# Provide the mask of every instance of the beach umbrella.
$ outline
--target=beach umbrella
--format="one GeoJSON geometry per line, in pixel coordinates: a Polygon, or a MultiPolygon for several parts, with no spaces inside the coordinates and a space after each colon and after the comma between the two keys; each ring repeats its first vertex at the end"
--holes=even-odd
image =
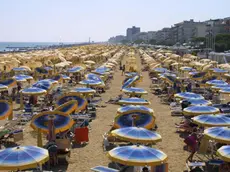
{"type": "Polygon", "coordinates": [[[124,88],[121,90],[125,93],[130,94],[137,94],[141,95],[144,94],[148,94],[148,92],[141,88],[134,87],[130,87],[128,88],[124,88]]]}
{"type": "Polygon", "coordinates": [[[156,132],[148,130],[144,128],[136,127],[124,127],[126,128],[122,128],[114,130],[110,133],[114,136],[122,140],[134,143],[155,143],[161,141],[162,139],[161,135],[156,132]]]}
{"type": "Polygon", "coordinates": [[[23,78],[27,80],[33,80],[33,77],[29,75],[19,74],[21,75],[17,75],[13,77],[19,77],[23,78]]]}
{"type": "Polygon", "coordinates": [[[215,68],[211,69],[214,73],[219,74],[228,73],[228,71],[224,69],[218,68],[215,68]]]}
{"type": "Polygon", "coordinates": [[[76,88],[70,91],[70,93],[87,94],[92,94],[96,93],[96,90],[86,87],[79,87],[77,88],[76,88]]]}
{"type": "Polygon", "coordinates": [[[122,114],[117,114],[114,121],[114,128],[121,128],[134,126],[138,127],[142,127],[148,129],[152,129],[154,125],[155,120],[155,116],[153,114],[142,112],[132,112],[128,113],[122,114]]]}
{"type": "Polygon", "coordinates": [[[105,66],[104,67],[100,67],[91,72],[93,73],[101,75],[105,75],[109,73],[107,72],[110,72],[111,69],[105,66]]]}
{"type": "Polygon", "coordinates": [[[184,66],[186,67],[181,67],[180,70],[189,72],[190,71],[195,70],[191,67],[188,67],[184,66]]]}
{"type": "Polygon", "coordinates": [[[178,93],[174,95],[174,97],[182,99],[204,99],[204,97],[199,94],[194,93],[190,92],[181,92],[183,93],[178,93]]]}
{"type": "Polygon", "coordinates": [[[43,89],[48,91],[49,90],[52,88],[52,84],[51,81],[47,80],[41,80],[32,85],[32,87],[35,87],[43,89]]]}
{"type": "Polygon", "coordinates": [[[120,114],[124,114],[138,112],[153,114],[154,113],[153,109],[149,108],[145,106],[135,105],[136,106],[132,105],[127,105],[129,106],[125,106],[118,108],[117,113],[120,114]]]}
{"type": "Polygon", "coordinates": [[[167,155],[161,151],[156,149],[140,145],[134,145],[130,146],[127,146],[117,147],[108,152],[108,155],[109,159],[115,162],[117,162],[124,165],[133,166],[153,166],[160,165],[166,162],[167,160],[167,155]]]}
{"type": "Polygon", "coordinates": [[[58,81],[53,79],[44,79],[37,82],[49,82],[54,85],[58,84],[58,81]]]}
{"type": "Polygon", "coordinates": [[[16,72],[27,71],[27,69],[23,67],[16,67],[12,69],[12,70],[16,72]]]}
{"type": "Polygon", "coordinates": [[[1,84],[0,85],[0,92],[5,91],[9,90],[8,89],[8,86],[1,84]]]}
{"type": "Polygon", "coordinates": [[[41,147],[31,146],[16,146],[18,147],[9,148],[1,150],[0,151],[0,170],[8,170],[12,171],[12,170],[16,171],[19,170],[23,170],[32,168],[36,168],[39,166],[40,166],[49,160],[49,154],[47,149],[39,148],[41,147]]]}
{"type": "Polygon", "coordinates": [[[230,89],[230,85],[228,84],[229,85],[223,84],[225,85],[221,84],[219,85],[215,85],[211,87],[211,89],[216,90],[226,89],[230,89]]]}
{"type": "Polygon", "coordinates": [[[129,78],[133,77],[139,74],[136,72],[127,72],[129,73],[125,73],[125,76],[129,78]]]}
{"type": "MultiPolygon", "coordinates": [[[[190,104],[190,106],[200,106],[198,105],[203,106],[208,106],[212,105],[212,102],[204,99],[184,99],[187,100],[190,104]]],[[[183,101],[179,102],[182,103],[182,102],[183,101]]]]}
{"type": "Polygon", "coordinates": [[[37,67],[36,66],[35,71],[40,74],[47,75],[49,73],[48,70],[44,69],[46,68],[41,67],[37,67]]]}
{"type": "Polygon", "coordinates": [[[4,100],[0,100],[0,120],[1,120],[5,119],[11,115],[12,115],[13,111],[13,107],[12,104],[4,100]]]}
{"type": "Polygon", "coordinates": [[[54,69],[52,67],[48,66],[44,67],[44,69],[48,71],[52,71],[54,69]]]}
{"type": "Polygon", "coordinates": [[[63,78],[62,75],[55,75],[57,76],[53,76],[52,79],[53,80],[58,81],[56,82],[61,82],[63,78]]]}
{"type": "Polygon", "coordinates": [[[93,74],[94,73],[90,73],[86,75],[86,79],[90,80],[94,80],[99,81],[103,83],[104,83],[104,82],[99,75],[93,74]]]}
{"type": "Polygon", "coordinates": [[[158,73],[165,73],[169,72],[169,70],[165,68],[153,68],[152,71],[158,73]]]}
{"type": "Polygon", "coordinates": [[[170,84],[179,83],[181,82],[177,79],[177,78],[175,74],[169,74],[165,73],[167,74],[163,74],[159,77],[163,79],[170,84]]]}
{"type": "Polygon", "coordinates": [[[230,88],[221,88],[223,89],[219,90],[219,93],[226,94],[230,94],[230,88]]]}
{"type": "Polygon", "coordinates": [[[201,80],[206,76],[207,72],[190,72],[189,75],[190,73],[190,78],[194,80],[201,80]]]}
{"type": "Polygon", "coordinates": [[[136,81],[140,80],[140,77],[141,76],[137,75],[133,77],[128,79],[129,80],[125,81],[122,87],[123,90],[124,88],[132,86],[136,81]]]}
{"type": "Polygon", "coordinates": [[[217,154],[222,160],[226,162],[230,162],[230,145],[225,145],[227,146],[223,146],[217,150],[217,154]]]}
{"type": "Polygon", "coordinates": [[[86,79],[81,81],[78,83],[82,85],[91,86],[104,87],[105,86],[103,82],[96,80],[92,80],[86,79]]]}
{"type": "Polygon", "coordinates": [[[230,127],[213,127],[211,128],[205,129],[204,132],[205,137],[209,138],[207,139],[215,140],[217,142],[226,144],[230,144],[230,127]]]}
{"type": "Polygon", "coordinates": [[[70,116],[62,112],[58,111],[46,111],[44,112],[43,112],[34,116],[33,117],[30,125],[34,130],[39,129],[44,133],[49,133],[49,126],[48,124],[50,119],[53,119],[54,131],[52,132],[56,133],[63,132],[71,128],[74,123],[74,122],[70,116]]]}
{"type": "Polygon", "coordinates": [[[67,70],[67,72],[72,73],[77,73],[82,71],[83,70],[85,69],[81,66],[76,66],[74,67],[73,67],[67,70]]]}
{"type": "Polygon", "coordinates": [[[203,114],[216,114],[220,112],[219,109],[211,106],[192,106],[188,107],[183,110],[183,114],[186,115],[191,116],[195,116],[203,114]]]}
{"type": "Polygon", "coordinates": [[[25,78],[16,76],[14,77],[13,77],[16,81],[17,82],[27,82],[27,80],[25,78]]]}
{"type": "Polygon", "coordinates": [[[86,99],[75,93],[68,93],[68,94],[60,96],[56,102],[56,105],[59,106],[71,100],[77,100],[78,102],[78,106],[77,110],[84,110],[86,107],[88,103],[86,99]]]}
{"type": "Polygon", "coordinates": [[[223,115],[215,114],[211,114],[207,115],[200,115],[192,118],[192,119],[196,124],[207,127],[222,126],[230,126],[230,118],[227,117],[223,115]]]}
{"type": "Polygon", "coordinates": [[[6,80],[0,81],[0,84],[7,86],[8,88],[13,87],[17,85],[17,83],[15,79],[8,79],[6,80]]]}
{"type": "Polygon", "coordinates": [[[211,80],[206,82],[206,84],[211,86],[216,85],[225,85],[223,84],[228,85],[228,83],[224,82],[226,81],[220,80],[214,79],[216,80],[211,80]]]}
{"type": "Polygon", "coordinates": [[[27,95],[38,95],[36,96],[40,95],[43,95],[47,93],[47,91],[43,89],[35,87],[28,87],[30,88],[26,88],[21,91],[22,94],[27,95]]]}
{"type": "Polygon", "coordinates": [[[70,115],[72,113],[76,110],[77,110],[78,106],[78,101],[76,100],[72,100],[70,101],[69,101],[59,106],[55,109],[55,111],[59,111],[65,113],[66,115],[70,115]]]}
{"type": "Polygon", "coordinates": [[[69,76],[62,74],[61,75],[63,80],[70,80],[71,78],[69,76]]]}
{"type": "Polygon", "coordinates": [[[130,97],[132,98],[123,98],[117,102],[119,103],[117,104],[126,105],[149,105],[150,103],[150,102],[144,99],[135,97],[130,97]]]}

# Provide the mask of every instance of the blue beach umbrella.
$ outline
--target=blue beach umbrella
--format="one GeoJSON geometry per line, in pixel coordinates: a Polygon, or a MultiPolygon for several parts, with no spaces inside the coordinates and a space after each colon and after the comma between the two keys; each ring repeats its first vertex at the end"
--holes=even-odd
{"type": "Polygon", "coordinates": [[[230,94],[230,88],[221,88],[223,89],[219,90],[219,93],[226,94],[230,94]]]}
{"type": "Polygon", "coordinates": [[[0,80],[0,84],[4,85],[8,87],[13,87],[17,85],[17,84],[16,80],[12,78],[13,79],[8,79],[1,81],[0,80]]]}
{"type": "Polygon", "coordinates": [[[132,94],[132,93],[137,94],[147,94],[148,92],[141,88],[134,87],[130,87],[128,88],[124,88],[121,90],[125,93],[132,94]]]}
{"type": "Polygon", "coordinates": [[[44,69],[48,71],[52,71],[54,69],[52,67],[48,66],[44,67],[44,69]]]}
{"type": "Polygon", "coordinates": [[[50,120],[50,117],[53,117],[54,123],[54,132],[56,133],[63,132],[71,128],[74,123],[74,122],[70,116],[71,115],[66,115],[65,113],[58,111],[47,111],[36,115],[37,116],[33,116],[30,126],[35,130],[39,128],[44,133],[48,133],[49,131],[48,121],[50,120]]]}
{"type": "Polygon", "coordinates": [[[125,82],[124,83],[122,87],[123,90],[124,88],[132,86],[132,85],[141,78],[139,77],[141,76],[137,75],[135,76],[131,78],[130,78],[125,82]]]}
{"type": "Polygon", "coordinates": [[[85,69],[81,66],[76,66],[74,67],[73,67],[67,70],[67,72],[72,73],[77,73],[82,71],[83,70],[85,69]]]}
{"type": "Polygon", "coordinates": [[[27,71],[27,69],[22,67],[16,67],[12,69],[13,71],[18,72],[23,71],[27,71]]]}
{"type": "Polygon", "coordinates": [[[153,166],[160,165],[166,162],[167,160],[167,155],[163,152],[159,150],[152,148],[144,146],[138,145],[135,145],[131,146],[127,146],[117,147],[108,152],[108,155],[109,159],[115,162],[117,162],[124,165],[133,166],[153,166]]]}
{"type": "Polygon", "coordinates": [[[216,90],[226,89],[230,89],[230,85],[229,84],[225,85],[227,84],[221,84],[219,85],[215,85],[211,87],[211,89],[216,90]]]}
{"type": "Polygon", "coordinates": [[[32,85],[34,87],[40,88],[46,90],[50,90],[52,87],[52,83],[49,81],[45,80],[41,80],[32,85]]]}
{"type": "Polygon", "coordinates": [[[79,84],[89,86],[93,86],[104,87],[105,86],[103,82],[95,80],[91,80],[88,79],[81,81],[80,80],[79,84]]]}
{"type": "Polygon", "coordinates": [[[228,85],[228,83],[224,82],[226,81],[220,80],[214,79],[216,80],[211,80],[206,82],[207,85],[213,85],[211,86],[216,85],[221,85],[219,84],[224,85],[228,85]]]}
{"type": "Polygon", "coordinates": [[[90,73],[86,75],[86,79],[90,80],[94,80],[99,81],[103,83],[104,82],[99,75],[93,74],[94,73],[90,73]]]}
{"type": "Polygon", "coordinates": [[[86,87],[79,87],[77,88],[76,88],[70,91],[72,93],[86,94],[92,94],[96,93],[96,90],[86,87]]]}
{"type": "Polygon", "coordinates": [[[12,171],[23,170],[32,168],[36,168],[39,166],[40,166],[49,160],[49,154],[47,149],[39,148],[41,147],[31,146],[16,146],[18,147],[9,148],[1,150],[0,151],[0,170],[8,170],[12,171]]]}
{"type": "Polygon", "coordinates": [[[123,114],[137,112],[147,113],[152,114],[154,113],[153,109],[149,108],[145,106],[141,106],[137,105],[136,106],[132,105],[127,105],[129,106],[125,106],[118,108],[117,113],[119,114],[123,114]]]}
{"type": "Polygon", "coordinates": [[[118,104],[125,105],[149,105],[150,103],[150,102],[146,100],[141,98],[132,97],[130,98],[124,98],[118,101],[118,104]]]}
{"type": "Polygon", "coordinates": [[[0,85],[0,92],[3,91],[7,91],[8,90],[8,86],[1,84],[0,85]]]}
{"type": "Polygon", "coordinates": [[[78,102],[78,109],[76,110],[84,110],[86,107],[88,103],[86,99],[75,93],[68,93],[70,94],[63,95],[60,97],[58,99],[56,103],[57,106],[59,106],[69,101],[73,100],[77,100],[78,102]]]}
{"type": "Polygon", "coordinates": [[[204,106],[207,106],[212,105],[212,102],[209,101],[204,99],[186,99],[190,104],[190,106],[200,106],[198,105],[202,106],[200,105],[204,106]]]}
{"type": "Polygon", "coordinates": [[[169,72],[169,70],[165,68],[153,68],[152,71],[159,73],[165,73],[169,72]]]}
{"type": "Polygon", "coordinates": [[[155,143],[162,140],[162,139],[161,135],[156,132],[148,130],[144,128],[136,127],[124,127],[126,128],[122,128],[114,130],[110,133],[114,136],[122,140],[123,140],[135,143],[155,143]]]}
{"type": "Polygon", "coordinates": [[[49,82],[54,85],[59,83],[57,82],[59,81],[52,79],[44,79],[37,82],[39,82],[46,83],[44,82],[49,82]]]}
{"type": "Polygon", "coordinates": [[[32,80],[34,78],[32,76],[28,75],[21,74],[19,75],[14,76],[17,77],[21,77],[27,80],[32,80]]]}
{"type": "Polygon", "coordinates": [[[204,99],[204,97],[199,94],[194,93],[190,92],[181,92],[183,93],[178,93],[174,95],[174,97],[184,99],[204,99]]]}
{"type": "Polygon", "coordinates": [[[114,127],[116,128],[133,127],[131,126],[142,127],[148,129],[152,129],[154,125],[155,120],[155,116],[153,114],[141,112],[130,112],[132,113],[118,114],[115,118],[114,123],[114,127]]]}
{"type": "Polygon", "coordinates": [[[208,115],[200,115],[192,118],[193,121],[199,125],[208,127],[221,126],[230,126],[230,118],[227,117],[223,115],[215,114],[212,114],[208,115]]]}
{"type": "Polygon", "coordinates": [[[72,100],[70,101],[69,101],[59,106],[55,109],[55,111],[59,111],[65,113],[66,115],[70,115],[72,113],[76,110],[77,110],[78,106],[78,101],[76,100],[72,100]]]}
{"type": "Polygon", "coordinates": [[[190,78],[196,80],[200,80],[204,78],[207,73],[208,72],[190,72],[189,75],[190,73],[190,78]]]}
{"type": "Polygon", "coordinates": [[[5,119],[13,113],[13,109],[12,104],[11,104],[8,102],[4,100],[0,100],[0,120],[1,120],[5,119]]]}
{"type": "Polygon", "coordinates": [[[129,73],[125,73],[125,76],[129,78],[133,77],[139,74],[136,72],[127,72],[129,73]]]}
{"type": "Polygon", "coordinates": [[[226,162],[230,162],[230,145],[225,145],[227,146],[223,146],[217,150],[217,155],[220,156],[221,159],[226,162]]]}
{"type": "Polygon", "coordinates": [[[226,144],[230,144],[230,127],[213,127],[211,128],[205,129],[204,132],[205,137],[209,138],[207,139],[215,140],[217,142],[226,144]]]}
{"type": "Polygon", "coordinates": [[[35,67],[35,70],[37,73],[45,75],[49,73],[48,70],[44,69],[46,68],[41,67],[37,67],[36,69],[35,67]]]}
{"type": "Polygon", "coordinates": [[[228,71],[224,69],[218,68],[214,68],[211,70],[215,73],[228,73],[228,71]]]}
{"type": "Polygon", "coordinates": [[[69,76],[62,74],[61,75],[63,80],[70,80],[71,78],[69,76]]]}
{"type": "Polygon", "coordinates": [[[28,87],[30,88],[26,88],[21,91],[23,93],[21,94],[28,95],[43,95],[47,93],[47,91],[43,89],[35,87],[28,87]]]}
{"type": "Polygon", "coordinates": [[[187,72],[194,70],[192,67],[181,67],[180,70],[185,71],[189,71],[187,72]]]}
{"type": "Polygon", "coordinates": [[[62,77],[61,75],[55,75],[57,76],[53,76],[52,79],[53,80],[58,81],[56,82],[61,82],[63,78],[62,77]]]}
{"type": "Polygon", "coordinates": [[[27,80],[25,78],[16,76],[12,78],[14,78],[17,82],[27,82],[27,80]]]}
{"type": "Polygon", "coordinates": [[[183,110],[183,114],[186,115],[191,116],[195,116],[203,114],[216,114],[220,112],[219,109],[211,106],[192,106],[188,107],[183,110]]]}

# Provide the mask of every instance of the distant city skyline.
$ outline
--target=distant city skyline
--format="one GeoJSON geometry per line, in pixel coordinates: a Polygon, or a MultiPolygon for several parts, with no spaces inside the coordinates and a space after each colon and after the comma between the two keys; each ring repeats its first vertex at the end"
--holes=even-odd
{"type": "Polygon", "coordinates": [[[151,0],[145,0],[144,2],[137,0],[128,0],[124,1],[120,0],[112,1],[103,0],[91,1],[87,0],[81,1],[69,0],[65,1],[61,0],[22,0],[18,1],[12,0],[1,0],[0,13],[0,21],[1,25],[0,30],[0,42],[88,42],[90,36],[92,41],[106,41],[110,37],[114,35],[126,35],[126,28],[133,26],[137,26],[141,27],[141,31],[154,31],[159,30],[165,27],[169,27],[174,24],[186,20],[193,19],[196,21],[202,21],[211,19],[224,18],[229,16],[228,9],[230,5],[230,0],[223,0],[219,2],[215,0],[201,0],[187,1],[179,0],[175,1],[167,0],[163,1],[151,0]]]}

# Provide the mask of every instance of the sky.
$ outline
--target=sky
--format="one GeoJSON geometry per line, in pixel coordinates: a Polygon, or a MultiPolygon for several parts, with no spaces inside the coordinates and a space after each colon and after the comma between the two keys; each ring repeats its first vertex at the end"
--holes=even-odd
{"type": "Polygon", "coordinates": [[[169,27],[184,20],[194,19],[196,21],[201,21],[219,18],[230,17],[229,9],[230,5],[230,0],[160,0],[0,0],[0,42],[84,42],[88,41],[90,36],[91,41],[106,41],[109,37],[119,35],[125,35],[128,27],[136,26],[141,27],[141,31],[154,31],[162,29],[164,27],[169,27]]]}

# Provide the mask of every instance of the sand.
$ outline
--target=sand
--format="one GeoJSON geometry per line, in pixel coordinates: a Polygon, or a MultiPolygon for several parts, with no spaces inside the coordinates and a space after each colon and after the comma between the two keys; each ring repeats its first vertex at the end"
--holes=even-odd
{"type": "MultiPolygon", "coordinates": [[[[111,161],[107,158],[106,154],[103,150],[102,143],[102,135],[110,129],[116,113],[118,105],[105,104],[108,105],[104,108],[98,108],[97,113],[97,118],[90,124],[92,129],[90,130],[89,137],[90,140],[88,144],[82,147],[74,148],[71,151],[71,156],[69,160],[69,164],[62,166],[58,166],[55,171],[58,171],[58,169],[62,169],[62,171],[75,172],[89,172],[91,167],[99,165],[103,165],[107,166],[111,161]]],[[[162,142],[157,143],[154,147],[158,148],[164,152],[168,155],[169,171],[172,172],[180,172],[185,170],[185,161],[189,154],[182,149],[184,145],[183,140],[175,131],[174,123],[181,121],[178,117],[172,117],[170,114],[169,106],[160,104],[159,99],[151,93],[149,86],[150,86],[151,82],[148,76],[148,72],[143,72],[143,81],[136,86],[143,88],[150,93],[143,98],[148,99],[151,103],[150,108],[154,109],[157,122],[158,128],[157,132],[163,137],[162,142]]],[[[112,97],[114,98],[121,93],[120,89],[125,76],[121,76],[121,71],[117,70],[114,75],[114,80],[113,80],[109,90],[106,91],[106,93],[102,94],[103,103],[112,97]]],[[[25,129],[24,136],[24,140],[19,144],[24,145],[36,145],[36,133],[30,128],[29,123],[25,129]]],[[[141,59],[137,58],[137,62],[140,67],[140,60],[141,59]]]]}

